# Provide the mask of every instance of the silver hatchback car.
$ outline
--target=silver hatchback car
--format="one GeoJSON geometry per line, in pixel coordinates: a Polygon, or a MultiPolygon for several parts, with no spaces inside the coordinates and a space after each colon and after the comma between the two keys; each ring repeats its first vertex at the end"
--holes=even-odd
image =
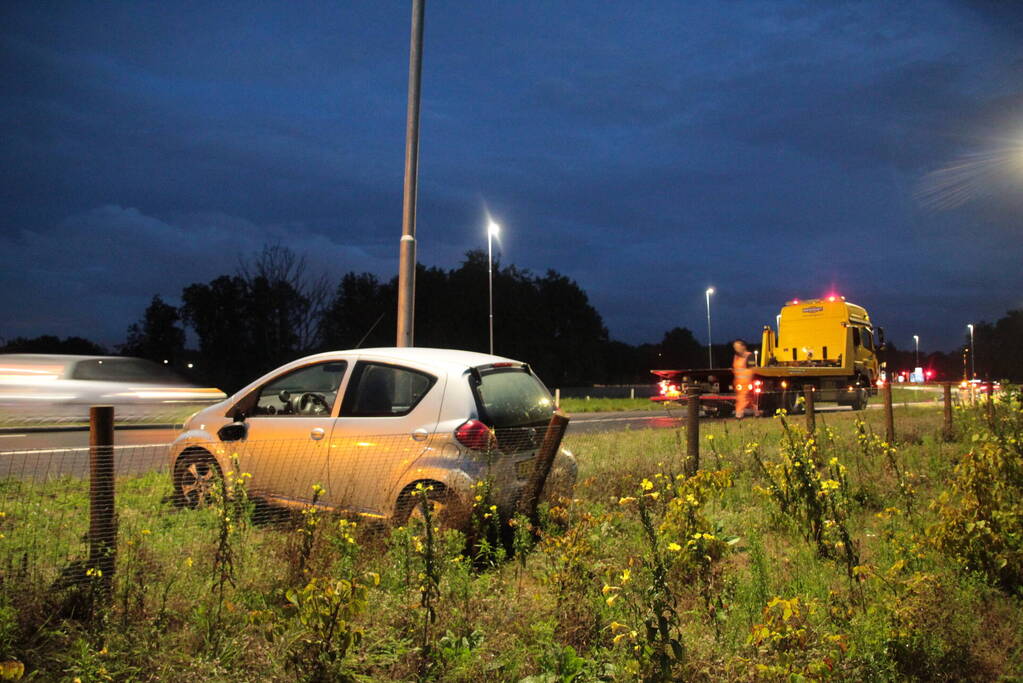
{"type": "MultiPolygon", "coordinates": [[[[554,410],[551,394],[525,363],[490,355],[455,350],[420,348],[380,348],[322,353],[294,361],[258,379],[234,395],[193,415],[171,447],[171,470],[176,500],[187,507],[201,503],[224,472],[234,469],[249,475],[249,493],[271,503],[303,506],[315,499],[320,505],[402,524],[413,511],[416,485],[427,484],[434,508],[450,526],[459,526],[484,486],[490,502],[510,514],[522,494],[554,410]]],[[[560,448],[544,488],[543,499],[571,495],[578,469],[573,455],[560,448]]]]}

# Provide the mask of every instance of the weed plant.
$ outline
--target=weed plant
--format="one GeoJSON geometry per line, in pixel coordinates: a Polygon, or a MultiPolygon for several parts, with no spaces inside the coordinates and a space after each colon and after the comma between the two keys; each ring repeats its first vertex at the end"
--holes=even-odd
{"type": "Polygon", "coordinates": [[[26,681],[340,681],[923,680],[1018,680],[1023,670],[1023,410],[1018,393],[1009,392],[991,406],[957,408],[955,442],[942,440],[940,410],[896,405],[897,443],[884,444],[880,411],[819,414],[814,442],[790,418],[707,422],[701,426],[705,468],[689,479],[681,475],[686,435],[673,429],[576,435],[570,428],[565,444],[580,460],[575,499],[545,507],[535,528],[524,518],[496,519],[486,490],[471,511],[476,527],[468,536],[439,527],[422,491],[419,512],[402,528],[313,508],[268,523],[250,498],[246,473],[232,469],[210,507],[175,509],[167,472],[153,472],[117,480],[118,560],[110,597],[88,618],[73,608],[74,591],[61,580],[87,556],[87,481],[0,481],[0,671],[21,671],[26,681]]]}

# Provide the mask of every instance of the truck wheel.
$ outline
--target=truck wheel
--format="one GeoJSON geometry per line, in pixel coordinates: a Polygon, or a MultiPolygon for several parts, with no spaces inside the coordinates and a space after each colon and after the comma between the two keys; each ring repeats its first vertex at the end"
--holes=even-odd
{"type": "Polygon", "coordinates": [[[780,398],[766,394],[761,394],[758,401],[758,409],[762,417],[773,417],[781,404],[780,398]]]}

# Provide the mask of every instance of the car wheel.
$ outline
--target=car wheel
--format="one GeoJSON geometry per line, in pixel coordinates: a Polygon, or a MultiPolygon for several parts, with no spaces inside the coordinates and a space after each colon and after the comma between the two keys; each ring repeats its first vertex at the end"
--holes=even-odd
{"type": "MultiPolygon", "coordinates": [[[[470,516],[464,505],[455,494],[441,484],[434,483],[426,494],[431,518],[437,526],[464,530],[470,516]]],[[[393,519],[395,526],[404,526],[412,519],[424,519],[421,499],[415,489],[410,487],[403,492],[397,501],[395,515],[393,519]]]]}
{"type": "Polygon", "coordinates": [[[175,466],[174,475],[174,501],[179,507],[194,508],[205,506],[211,502],[215,487],[219,484],[221,477],[220,469],[215,460],[209,454],[186,454],[179,458],[175,466]]]}

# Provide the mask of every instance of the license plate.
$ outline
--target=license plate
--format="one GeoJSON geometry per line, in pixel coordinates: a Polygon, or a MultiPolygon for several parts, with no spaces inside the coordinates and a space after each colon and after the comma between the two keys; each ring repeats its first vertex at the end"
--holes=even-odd
{"type": "Polygon", "coordinates": [[[528,479],[533,472],[535,459],[529,459],[516,463],[516,476],[520,479],[528,479]]]}

